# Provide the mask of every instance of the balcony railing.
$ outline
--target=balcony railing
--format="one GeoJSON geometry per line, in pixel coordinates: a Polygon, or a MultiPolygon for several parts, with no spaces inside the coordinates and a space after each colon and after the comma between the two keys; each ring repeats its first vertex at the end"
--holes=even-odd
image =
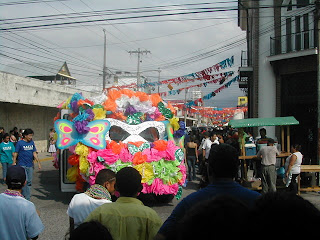
{"type": "Polygon", "coordinates": [[[243,51],[242,49],[241,54],[241,67],[246,67],[250,66],[248,57],[248,53],[247,51],[243,51]]]}
{"type": "Polygon", "coordinates": [[[306,31],[295,33],[279,36],[281,37],[270,37],[270,55],[273,56],[279,54],[294,52],[302,50],[311,49],[315,47],[314,30],[310,30],[306,31]]]}

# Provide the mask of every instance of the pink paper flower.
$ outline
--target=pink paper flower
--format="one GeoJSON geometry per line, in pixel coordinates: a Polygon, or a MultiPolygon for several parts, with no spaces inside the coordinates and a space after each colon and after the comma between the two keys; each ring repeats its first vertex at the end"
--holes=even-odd
{"type": "Polygon", "coordinates": [[[165,152],[166,152],[166,154],[165,159],[168,160],[173,160],[174,162],[175,158],[175,153],[176,151],[179,147],[175,145],[176,144],[172,141],[168,141],[167,148],[165,152]]]}
{"type": "Polygon", "coordinates": [[[144,149],[142,153],[145,155],[147,155],[147,161],[145,162],[151,162],[158,161],[163,158],[165,157],[165,152],[163,151],[159,151],[153,148],[146,148],[148,149],[144,149]]]}
{"type": "Polygon", "coordinates": [[[158,178],[155,178],[151,185],[145,184],[144,183],[142,192],[145,193],[154,193],[157,195],[169,194],[173,194],[176,195],[178,191],[179,187],[178,183],[171,185],[167,185],[163,184],[162,180],[158,178]]]}
{"type": "Polygon", "coordinates": [[[101,149],[103,150],[98,150],[97,152],[97,156],[103,158],[108,165],[112,165],[113,164],[119,159],[119,155],[113,153],[111,149],[101,149]]]}
{"type": "Polygon", "coordinates": [[[119,159],[124,162],[132,162],[133,156],[129,151],[127,148],[128,147],[123,147],[125,148],[122,148],[119,155],[119,159]]]}

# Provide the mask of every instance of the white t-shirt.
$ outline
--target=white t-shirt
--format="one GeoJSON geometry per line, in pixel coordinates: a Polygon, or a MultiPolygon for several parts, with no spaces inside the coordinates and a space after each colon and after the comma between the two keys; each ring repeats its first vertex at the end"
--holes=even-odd
{"type": "Polygon", "coordinates": [[[18,196],[12,196],[2,193],[0,196],[0,240],[9,240],[33,238],[37,236],[44,230],[44,226],[37,213],[34,204],[22,197],[18,196]]]}
{"type": "Polygon", "coordinates": [[[203,149],[205,150],[205,157],[207,160],[209,156],[212,143],[210,139],[208,138],[207,137],[204,141],[202,148],[203,149]]]}
{"type": "Polygon", "coordinates": [[[113,202],[106,199],[95,199],[90,197],[86,194],[85,193],[81,193],[73,196],[68,208],[67,213],[70,217],[74,219],[74,222],[75,228],[79,226],[87,217],[92,211],[103,204],[113,202]]]}
{"type": "Polygon", "coordinates": [[[302,162],[303,154],[302,156],[301,152],[296,152],[294,153],[287,158],[285,164],[285,169],[289,169],[288,168],[290,161],[291,157],[294,155],[296,155],[297,158],[292,168],[291,169],[290,173],[293,174],[300,174],[300,167],[302,162]]]}

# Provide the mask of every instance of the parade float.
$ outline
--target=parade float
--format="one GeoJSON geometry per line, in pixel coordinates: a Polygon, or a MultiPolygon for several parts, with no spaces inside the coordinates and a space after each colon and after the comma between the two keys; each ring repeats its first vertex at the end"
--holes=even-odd
{"type": "Polygon", "coordinates": [[[65,163],[60,162],[60,166],[69,166],[65,173],[65,177],[69,183],[75,183],[76,191],[83,191],[85,184],[94,184],[97,173],[102,169],[106,168],[117,172],[124,167],[132,167],[138,170],[142,176],[143,194],[150,194],[159,199],[164,196],[176,196],[177,200],[181,197],[182,187],[186,179],[186,169],[184,161],[184,151],[183,146],[185,130],[185,124],[175,116],[175,109],[169,104],[163,101],[159,94],[147,94],[143,92],[137,92],[127,89],[110,89],[101,95],[87,99],[83,97],[81,93],[76,93],[57,107],[61,110],[54,120],[55,129],[57,133],[57,141],[56,145],[60,150],[60,161],[66,156],[65,163]]]}

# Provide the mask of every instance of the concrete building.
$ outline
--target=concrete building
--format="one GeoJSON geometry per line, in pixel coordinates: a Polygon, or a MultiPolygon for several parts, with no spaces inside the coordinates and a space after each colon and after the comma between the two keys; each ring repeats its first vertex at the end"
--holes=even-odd
{"type": "Polygon", "coordinates": [[[29,62],[25,62],[23,63],[7,64],[2,71],[7,72],[21,76],[33,78],[52,83],[64,85],[68,85],[75,86],[76,84],[76,78],[72,77],[66,62],[53,62],[49,63],[29,62]]]}
{"type": "MultiPolygon", "coordinates": [[[[240,78],[239,87],[245,88],[248,96],[248,111],[249,117],[267,117],[294,116],[301,124],[291,127],[291,142],[302,144],[305,159],[309,158],[314,163],[319,161],[319,122],[318,115],[319,111],[318,96],[319,86],[318,88],[319,64],[318,60],[319,38],[318,31],[319,11],[315,0],[238,0],[238,19],[239,27],[247,33],[247,50],[242,52],[241,57],[240,78]]],[[[267,136],[280,138],[280,132],[278,128],[272,127],[267,127],[267,136]]],[[[253,132],[257,135],[257,129],[253,132]]]]}
{"type": "MultiPolygon", "coordinates": [[[[22,129],[30,128],[34,130],[34,140],[38,151],[43,152],[47,151],[48,138],[50,128],[53,128],[53,118],[57,115],[58,111],[56,107],[70,96],[79,91],[79,90],[68,86],[56,84],[51,84],[44,81],[31,78],[28,78],[4,72],[0,72],[0,126],[5,128],[5,132],[8,132],[15,127],[22,129]]],[[[96,95],[96,94],[89,92],[81,91],[84,97],[90,97],[96,95]]]]}

